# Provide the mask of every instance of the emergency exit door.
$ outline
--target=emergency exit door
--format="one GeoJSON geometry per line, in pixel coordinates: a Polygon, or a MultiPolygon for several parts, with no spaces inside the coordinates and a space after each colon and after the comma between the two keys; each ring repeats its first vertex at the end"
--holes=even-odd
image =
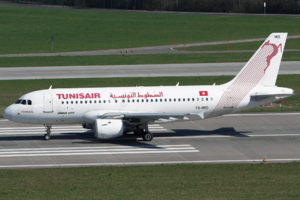
{"type": "Polygon", "coordinates": [[[44,113],[52,113],[53,111],[53,103],[52,94],[44,94],[44,113]]]}

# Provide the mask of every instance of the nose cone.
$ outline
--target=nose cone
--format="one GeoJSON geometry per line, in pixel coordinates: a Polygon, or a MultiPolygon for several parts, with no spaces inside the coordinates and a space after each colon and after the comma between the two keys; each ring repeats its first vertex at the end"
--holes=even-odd
{"type": "Polygon", "coordinates": [[[12,107],[10,106],[6,108],[5,108],[3,112],[3,114],[4,118],[8,119],[12,119],[12,107]]]}

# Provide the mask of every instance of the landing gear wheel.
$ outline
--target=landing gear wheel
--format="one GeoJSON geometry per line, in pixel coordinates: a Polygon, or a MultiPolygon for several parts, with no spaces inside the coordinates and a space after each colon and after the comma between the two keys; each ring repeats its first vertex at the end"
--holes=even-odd
{"type": "Polygon", "coordinates": [[[147,132],[143,134],[142,137],[144,141],[152,141],[153,137],[153,134],[151,132],[147,132]]]}
{"type": "Polygon", "coordinates": [[[44,137],[44,139],[48,141],[49,139],[50,141],[51,136],[50,138],[50,134],[45,134],[44,137]]]}

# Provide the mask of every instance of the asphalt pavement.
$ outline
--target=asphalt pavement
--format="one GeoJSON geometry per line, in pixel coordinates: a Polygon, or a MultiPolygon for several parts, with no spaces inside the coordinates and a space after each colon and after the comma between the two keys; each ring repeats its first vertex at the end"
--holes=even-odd
{"type": "MultiPolygon", "coordinates": [[[[39,79],[56,79],[79,78],[101,78],[124,77],[159,77],[182,76],[209,76],[232,75],[236,75],[246,63],[200,63],[198,64],[172,64],[138,65],[131,65],[87,66],[72,66],[50,67],[18,67],[0,68],[0,80],[16,80],[39,79]]],[[[281,63],[279,74],[300,74],[300,61],[286,61],[281,63]]]]}
{"type": "Polygon", "coordinates": [[[158,125],[151,125],[150,129],[154,135],[154,140],[150,142],[145,142],[139,137],[132,134],[128,134],[120,138],[108,140],[100,140],[93,137],[93,131],[84,129],[79,125],[58,125],[53,127],[51,141],[43,141],[44,129],[42,125],[34,125],[10,122],[4,119],[0,120],[0,168],[27,168],[60,167],[103,166],[147,165],[160,164],[180,164],[195,163],[199,164],[210,163],[262,163],[264,158],[269,162],[287,162],[300,161],[300,123],[300,113],[272,113],[254,114],[237,114],[197,121],[158,125]]]}

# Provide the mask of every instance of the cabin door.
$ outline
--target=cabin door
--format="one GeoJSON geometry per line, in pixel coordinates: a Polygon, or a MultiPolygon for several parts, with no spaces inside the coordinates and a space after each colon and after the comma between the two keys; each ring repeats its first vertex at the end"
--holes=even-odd
{"type": "Polygon", "coordinates": [[[44,94],[44,113],[52,113],[53,111],[53,103],[52,94],[44,94]]]}

